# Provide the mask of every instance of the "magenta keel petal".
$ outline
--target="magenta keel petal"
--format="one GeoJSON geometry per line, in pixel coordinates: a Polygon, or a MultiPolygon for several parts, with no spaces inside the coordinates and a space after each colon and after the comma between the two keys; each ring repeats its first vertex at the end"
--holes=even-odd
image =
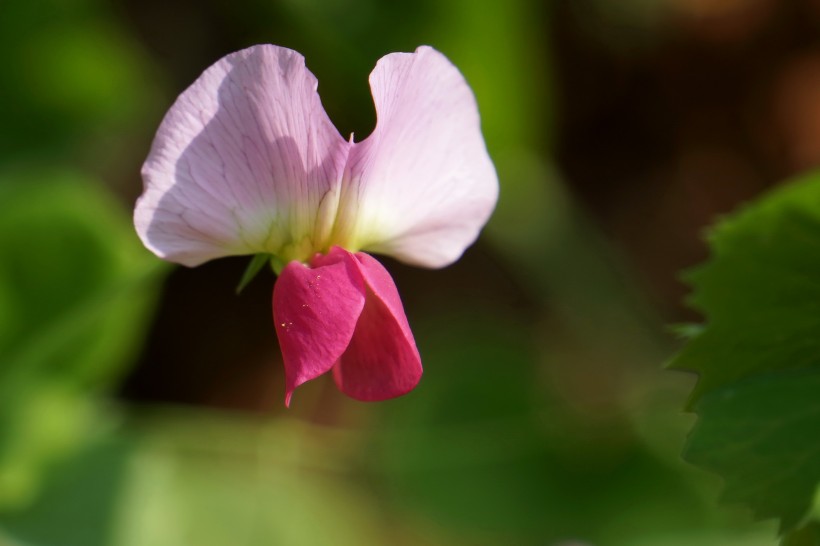
{"type": "Polygon", "coordinates": [[[384,400],[404,394],[415,387],[422,374],[420,358],[394,282],[384,267],[372,257],[362,253],[354,254],[335,246],[327,255],[316,255],[309,267],[293,261],[285,267],[275,285],[273,299],[275,325],[284,359],[286,379],[286,405],[296,387],[333,369],[336,382],[345,394],[362,401],[384,400]]]}
{"type": "Polygon", "coordinates": [[[341,391],[353,398],[364,401],[377,401],[399,396],[412,390],[420,380],[422,373],[420,357],[396,287],[388,272],[378,261],[364,253],[358,253],[354,257],[366,284],[366,301],[347,349],[333,368],[335,380],[341,391]]]}
{"type": "Polygon", "coordinates": [[[344,251],[324,257],[322,264],[314,268],[309,268],[297,262],[292,262],[285,267],[276,282],[273,294],[273,313],[276,330],[283,356],[286,379],[286,404],[289,404],[294,388],[330,370],[348,347],[365,302],[365,289],[362,277],[352,260],[347,259],[344,251]]]}

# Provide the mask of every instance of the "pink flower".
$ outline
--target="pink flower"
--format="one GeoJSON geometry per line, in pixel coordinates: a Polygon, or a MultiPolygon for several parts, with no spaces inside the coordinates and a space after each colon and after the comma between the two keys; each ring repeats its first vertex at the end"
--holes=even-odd
{"type": "Polygon", "coordinates": [[[317,93],[317,81],[296,51],[262,44],[228,55],[211,66],[180,96],[163,119],[143,168],[144,190],[135,207],[135,227],[144,244],[159,257],[191,267],[227,255],[268,254],[279,274],[273,293],[274,322],[283,354],[288,404],[294,388],[332,369],[339,388],[353,398],[370,401],[400,396],[415,387],[422,373],[420,358],[393,280],[382,265],[362,250],[389,255],[410,264],[435,268],[452,264],[475,239],[495,206],[499,183],[483,142],[475,99],[460,73],[443,55],[426,45],[411,53],[391,53],[380,60],[369,78],[378,119],[374,132],[362,142],[346,141],[330,122],[317,93]]]}

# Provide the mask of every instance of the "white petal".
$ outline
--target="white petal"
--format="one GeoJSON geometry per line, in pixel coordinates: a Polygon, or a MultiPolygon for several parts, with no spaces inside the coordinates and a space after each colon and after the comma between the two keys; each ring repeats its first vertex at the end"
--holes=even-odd
{"type": "Polygon", "coordinates": [[[162,122],[143,168],[144,191],[135,208],[135,226],[145,245],[161,257],[190,266],[225,255],[267,252],[279,254],[282,259],[308,259],[329,235],[338,202],[339,187],[349,146],[330,122],[318,98],[316,78],[306,69],[303,57],[295,51],[271,45],[259,45],[228,55],[209,68],[179,97],[162,122]]]}
{"type": "Polygon", "coordinates": [[[479,115],[473,94],[459,71],[440,53],[429,47],[419,47],[414,54],[396,53],[382,57],[369,78],[377,113],[377,124],[373,134],[351,149],[337,224],[337,240],[353,242],[352,246],[393,256],[408,263],[430,267],[442,267],[456,260],[475,239],[494,208],[498,193],[498,179],[481,134],[479,115]]]}

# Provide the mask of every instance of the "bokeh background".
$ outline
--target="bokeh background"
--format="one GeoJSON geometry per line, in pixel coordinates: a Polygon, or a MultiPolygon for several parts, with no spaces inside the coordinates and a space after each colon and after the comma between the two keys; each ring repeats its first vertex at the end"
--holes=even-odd
{"type": "Polygon", "coordinates": [[[820,161],[820,4],[813,0],[456,0],[403,3],[363,0],[3,0],[0,9],[0,289],[0,544],[46,546],[172,546],[369,544],[424,545],[758,546],[776,544],[774,523],[753,523],[746,512],[718,504],[720,482],[684,463],[679,454],[694,417],[682,411],[694,377],[662,369],[679,344],[670,326],[699,320],[684,306],[686,289],[679,272],[707,258],[702,232],[715,218],[820,161]],[[486,140],[501,179],[500,205],[479,242],[457,264],[440,271],[417,270],[385,259],[398,285],[427,370],[420,386],[406,397],[375,405],[345,399],[326,376],[298,389],[291,410],[283,409],[283,373],[271,317],[272,273],[262,273],[238,297],[234,291],[248,258],[221,259],[192,270],[164,264],[141,247],[130,223],[131,208],[142,187],[138,172],[160,119],[176,96],[220,56],[256,43],[273,43],[299,50],[318,79],[323,103],[342,134],[368,135],[375,121],[366,78],[379,56],[433,44],[461,69],[478,97],[486,140]]]}

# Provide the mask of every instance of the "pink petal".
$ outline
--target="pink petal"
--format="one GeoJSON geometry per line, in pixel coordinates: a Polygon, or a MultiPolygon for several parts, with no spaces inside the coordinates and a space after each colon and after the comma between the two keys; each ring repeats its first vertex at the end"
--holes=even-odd
{"type": "Polygon", "coordinates": [[[318,97],[316,78],[306,69],[303,57],[295,51],[271,45],[259,45],[228,55],[206,70],[178,99],[162,121],[143,169],[144,191],[135,209],[135,226],[145,245],[162,258],[193,266],[219,256],[264,252],[278,254],[282,259],[308,259],[330,233],[338,199],[340,182],[349,146],[329,120],[318,97]]]}
{"type": "Polygon", "coordinates": [[[495,206],[498,192],[498,180],[481,135],[479,115],[473,94],[459,71],[439,52],[427,46],[416,49],[416,53],[393,53],[382,58],[369,78],[378,118],[374,133],[351,149],[346,176],[350,184],[344,190],[340,206],[337,228],[361,249],[392,255],[408,263],[430,267],[441,267],[455,261],[476,238],[495,206]]]}
{"type": "Polygon", "coordinates": [[[283,356],[286,378],[286,403],[289,405],[294,388],[330,370],[349,345],[365,302],[365,285],[356,263],[345,250],[334,248],[328,255],[316,260],[316,267],[310,268],[298,262],[291,262],[284,268],[276,282],[273,294],[273,313],[276,330],[283,356]]]}
{"type": "Polygon", "coordinates": [[[386,269],[372,257],[363,253],[358,253],[350,259],[357,264],[366,285],[366,300],[349,345],[333,369],[337,386],[347,395],[362,401],[377,401],[399,396],[413,389],[420,380],[422,373],[420,357],[395,284],[386,269]]]}

